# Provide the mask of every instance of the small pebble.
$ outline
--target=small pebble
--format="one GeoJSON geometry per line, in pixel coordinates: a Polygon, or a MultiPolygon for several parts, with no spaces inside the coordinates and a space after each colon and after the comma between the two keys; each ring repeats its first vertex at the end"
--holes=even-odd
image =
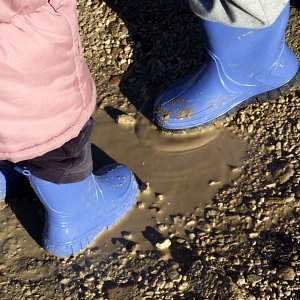
{"type": "Polygon", "coordinates": [[[135,125],[136,121],[134,117],[127,115],[118,115],[116,121],[118,124],[129,127],[133,127],[135,125]]]}
{"type": "Polygon", "coordinates": [[[168,239],[166,239],[166,240],[160,243],[156,243],[156,247],[160,250],[164,250],[168,249],[171,245],[171,241],[168,239]]]}

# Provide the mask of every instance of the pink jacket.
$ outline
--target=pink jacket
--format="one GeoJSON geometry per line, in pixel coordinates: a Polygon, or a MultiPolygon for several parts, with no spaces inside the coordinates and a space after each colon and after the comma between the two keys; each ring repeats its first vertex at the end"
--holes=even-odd
{"type": "Polygon", "coordinates": [[[15,162],[36,157],[62,146],[64,143],[77,136],[93,112],[95,105],[96,95],[95,86],[89,70],[83,58],[76,16],[76,0],[0,0],[0,160],[8,160],[15,162]]]}

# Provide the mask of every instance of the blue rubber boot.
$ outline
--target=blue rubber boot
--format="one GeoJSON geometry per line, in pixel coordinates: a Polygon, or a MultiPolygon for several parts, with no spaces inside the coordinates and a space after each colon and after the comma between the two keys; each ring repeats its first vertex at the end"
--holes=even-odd
{"type": "Polygon", "coordinates": [[[207,59],[203,66],[193,74],[176,82],[161,95],[157,100],[154,107],[154,122],[162,129],[168,131],[184,131],[208,124],[215,120],[224,118],[230,113],[234,112],[252,103],[265,101],[289,92],[292,87],[299,84],[300,80],[299,63],[297,59],[285,43],[285,31],[289,16],[289,3],[275,22],[270,26],[260,29],[235,28],[214,22],[201,20],[204,34],[205,46],[207,50],[207,59]]]}
{"type": "Polygon", "coordinates": [[[22,188],[27,182],[26,177],[23,175],[19,173],[14,170],[15,166],[13,163],[6,161],[0,161],[0,201],[4,201],[6,197],[13,197],[17,196],[22,190],[22,188]]]}
{"type": "Polygon", "coordinates": [[[42,240],[43,240],[43,247],[50,253],[58,257],[68,257],[77,253],[88,246],[100,232],[108,228],[118,221],[132,206],[138,194],[138,187],[133,173],[125,166],[113,164],[103,168],[88,177],[84,180],[76,183],[60,184],[55,184],[38,178],[34,176],[27,170],[18,170],[29,177],[29,180],[35,192],[45,207],[45,222],[42,240]]]}

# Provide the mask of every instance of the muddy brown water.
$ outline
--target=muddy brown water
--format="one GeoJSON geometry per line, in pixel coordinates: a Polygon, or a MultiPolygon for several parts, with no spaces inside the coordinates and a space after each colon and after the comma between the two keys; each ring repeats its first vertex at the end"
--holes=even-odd
{"type": "MultiPolygon", "coordinates": [[[[102,233],[90,247],[94,250],[93,255],[97,260],[106,258],[116,250],[120,243],[127,245],[135,245],[134,250],[146,250],[155,248],[155,239],[148,238],[154,236],[159,243],[163,238],[170,238],[174,235],[184,237],[186,229],[190,230],[195,226],[195,222],[175,222],[173,217],[179,214],[195,220],[202,212],[205,205],[211,202],[213,196],[220,187],[231,182],[239,173],[239,168],[246,149],[245,143],[236,136],[223,128],[212,128],[201,133],[197,133],[173,136],[160,133],[149,121],[142,116],[138,116],[136,125],[131,127],[124,127],[117,123],[104,112],[98,112],[91,142],[96,145],[95,160],[101,163],[111,160],[127,165],[136,175],[139,179],[141,184],[149,183],[149,188],[139,194],[135,204],[126,216],[111,228],[102,233]]],[[[45,261],[45,252],[29,235],[6,204],[2,203],[0,207],[1,213],[1,224],[0,249],[2,253],[0,261],[3,266],[0,270],[10,278],[26,278],[30,276],[36,280],[50,277],[55,271],[55,267],[47,264],[36,272],[34,270],[39,261],[45,261]],[[28,268],[28,259],[31,263],[32,268],[28,268]]],[[[165,254],[167,258],[168,254],[166,249],[165,254]]],[[[135,255],[136,251],[131,252],[135,255]]]]}
{"type": "Polygon", "coordinates": [[[241,163],[246,147],[245,143],[232,133],[222,128],[213,127],[203,132],[177,135],[164,134],[159,131],[146,119],[142,116],[138,116],[136,126],[125,127],[118,124],[104,112],[99,112],[96,118],[96,123],[92,138],[93,143],[117,162],[127,165],[144,184],[149,182],[149,188],[140,193],[135,205],[125,217],[111,228],[100,235],[93,246],[99,248],[108,253],[112,251],[113,244],[124,243],[130,241],[137,243],[136,250],[144,250],[153,248],[153,244],[147,238],[145,231],[149,227],[159,235],[166,237],[176,234],[181,236],[185,234],[184,229],[172,222],[172,216],[181,215],[187,216],[200,214],[205,205],[209,203],[217,190],[225,184],[230,184],[233,179],[238,176],[241,163]]]}

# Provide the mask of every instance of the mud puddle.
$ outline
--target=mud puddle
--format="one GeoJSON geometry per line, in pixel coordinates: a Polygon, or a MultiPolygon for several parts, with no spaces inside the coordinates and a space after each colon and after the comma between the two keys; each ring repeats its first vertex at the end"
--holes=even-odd
{"type": "Polygon", "coordinates": [[[223,128],[213,128],[204,132],[179,135],[162,134],[144,117],[138,116],[136,125],[131,127],[122,127],[104,112],[99,112],[91,142],[117,162],[127,165],[136,175],[140,179],[142,191],[137,199],[136,204],[124,218],[110,229],[100,235],[93,247],[100,248],[103,255],[111,253],[116,245],[123,244],[130,248],[129,251],[152,249],[159,242],[171,237],[175,234],[183,237],[188,229],[192,229],[197,222],[197,216],[201,216],[204,206],[208,204],[217,190],[225,184],[229,184],[240,172],[241,160],[245,153],[246,144],[233,134],[223,128]]]}
{"type": "MultiPolygon", "coordinates": [[[[172,136],[168,134],[162,134],[143,116],[138,116],[136,125],[128,128],[119,125],[104,112],[98,112],[92,138],[96,166],[114,161],[127,165],[135,174],[139,180],[141,192],[134,206],[124,218],[110,229],[102,233],[91,246],[95,251],[92,255],[98,259],[105,259],[122,244],[134,255],[139,250],[154,249],[159,242],[163,248],[165,239],[175,236],[186,237],[186,230],[192,230],[198,222],[198,217],[202,214],[204,206],[209,203],[217,190],[239,175],[241,160],[245,152],[245,143],[231,133],[221,128],[214,128],[206,132],[172,136]]],[[[0,249],[2,253],[0,260],[6,268],[0,268],[0,273],[5,274],[8,278],[33,279],[50,278],[55,272],[55,266],[51,267],[46,257],[46,253],[33,239],[23,227],[9,207],[3,203],[0,207],[2,217],[0,218],[1,224],[0,249]],[[47,262],[35,273],[35,269],[42,260],[47,262]]],[[[26,217],[31,220],[31,202],[23,202],[17,207],[17,211],[26,209],[26,217]]],[[[33,226],[38,227],[42,226],[39,219],[33,226]]]]}
{"type": "Polygon", "coordinates": [[[27,280],[36,281],[49,279],[56,273],[56,266],[52,264],[48,258],[47,260],[47,255],[43,248],[39,246],[25,229],[7,204],[0,202],[0,249],[1,253],[0,260],[0,273],[1,277],[0,284],[7,282],[7,279],[18,280],[27,280]],[[6,278],[4,281],[3,277],[6,278]]]}

